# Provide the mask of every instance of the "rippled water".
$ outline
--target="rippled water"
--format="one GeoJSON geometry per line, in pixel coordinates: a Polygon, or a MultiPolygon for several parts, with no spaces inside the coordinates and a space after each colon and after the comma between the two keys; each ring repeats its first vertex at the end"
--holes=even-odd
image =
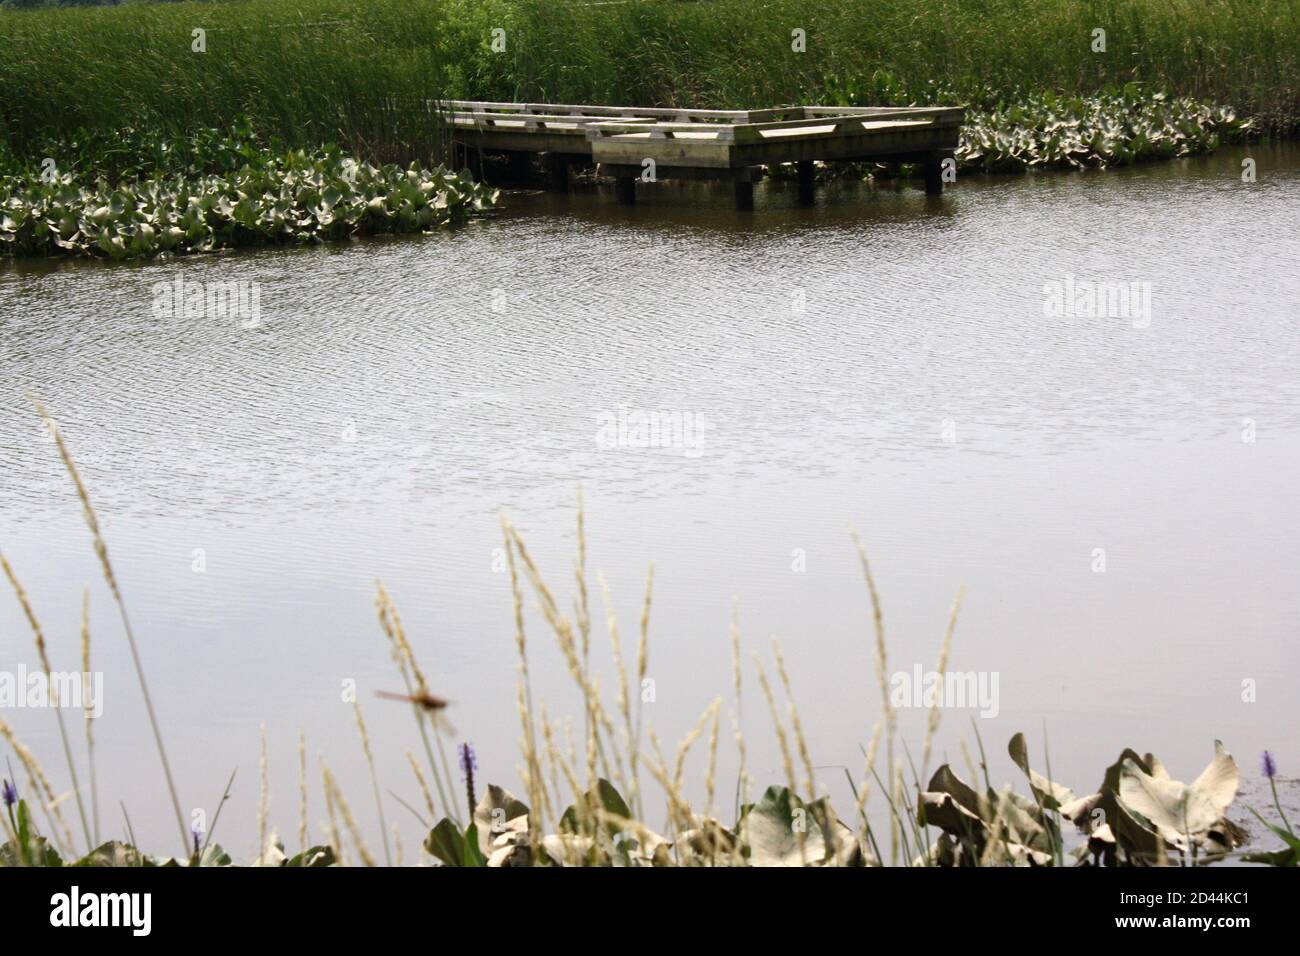
{"type": "MultiPolygon", "coordinates": [[[[949,666],[999,675],[998,716],[976,720],[999,780],[1014,778],[1002,747],[1016,729],[1049,740],[1054,774],[1084,790],[1124,745],[1157,752],[1177,776],[1195,776],[1221,736],[1250,774],[1263,747],[1300,767],[1300,707],[1294,693],[1300,614],[1300,390],[1299,151],[1257,147],[1258,183],[1240,182],[1241,152],[1124,171],[965,180],[936,201],[913,189],[828,186],[810,210],[778,183],[760,190],[755,214],[733,213],[728,192],[661,183],[628,210],[592,188],[563,197],[511,194],[499,216],[453,234],[132,266],[22,264],[0,270],[0,541],[40,613],[58,666],[76,667],[81,588],[89,585],[96,668],[106,671],[105,714],[97,726],[106,834],[118,835],[122,798],[143,840],[173,837],[121,632],[70,487],[23,390],[44,398],[83,468],[130,606],[186,806],[212,808],[232,767],[241,769],[219,839],[245,854],[253,851],[259,724],[268,728],[274,821],[295,838],[298,728],[344,779],[358,815],[370,819],[361,751],[341,682],[357,681],[385,786],[416,799],[402,751],[419,747],[407,711],[370,693],[400,687],[373,615],[374,579],[391,590],[435,690],[452,697],[456,730],[478,747],[481,776],[516,785],[515,663],[509,582],[500,569],[500,508],[514,519],[567,607],[572,588],[575,492],[585,492],[590,566],[608,581],[626,642],[633,641],[648,562],[656,564],[647,713],[665,741],[677,741],[730,682],[727,625],[734,601],[748,651],[779,635],[822,781],[844,803],[844,764],[857,772],[878,711],[867,597],[848,530],[857,527],[871,556],[884,605],[891,672],[933,667],[954,592],[968,588],[949,666]],[[1045,316],[1045,284],[1075,280],[1150,283],[1150,319],[1045,316]],[[255,282],[261,318],[157,316],[157,284],[255,282]],[[693,449],[610,446],[609,421],[651,411],[700,439],[693,449]]],[[[531,620],[536,689],[553,713],[581,718],[551,639],[531,620]]],[[[765,784],[783,775],[751,670],[743,712],[753,774],[765,784]]],[[[31,638],[13,597],[0,598],[0,642],[5,660],[35,666],[31,638]]],[[[57,734],[48,713],[5,714],[61,779],[57,734]]],[[[948,712],[936,749],[961,765],[958,737],[973,741],[970,710],[948,712]]],[[[918,751],[924,713],[904,710],[900,729],[918,751]]],[[[598,624],[592,652],[612,690],[607,637],[598,624]]],[[[419,836],[414,817],[390,803],[410,851],[419,836]]],[[[725,753],[718,771],[728,806],[736,761],[725,753]]]]}

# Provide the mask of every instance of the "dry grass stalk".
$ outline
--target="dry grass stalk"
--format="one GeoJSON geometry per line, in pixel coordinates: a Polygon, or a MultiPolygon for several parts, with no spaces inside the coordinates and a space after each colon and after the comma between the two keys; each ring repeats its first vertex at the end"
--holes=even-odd
{"type": "MultiPolygon", "coordinates": [[[[539,767],[538,776],[539,793],[546,812],[558,820],[559,815],[558,804],[562,802],[562,792],[559,777],[563,756],[557,744],[545,706],[540,706],[540,719],[546,751],[545,758],[550,769],[551,779],[549,789],[539,767]],[[555,797],[555,805],[552,805],[552,791],[555,797]]],[[[576,790],[577,781],[570,771],[570,788],[576,790]]]]}
{"type": "Polygon", "coordinates": [[[433,800],[426,781],[413,754],[407,750],[406,756],[413,772],[428,811],[430,821],[438,820],[433,800]]]}
{"type": "MultiPolygon", "coordinates": [[[[529,712],[525,682],[522,676],[517,685],[517,707],[520,715],[522,731],[520,742],[525,764],[518,769],[524,782],[530,808],[529,823],[533,838],[532,843],[535,858],[540,852],[539,843],[547,813],[545,805],[546,788],[542,772],[542,759],[536,748],[536,733],[532,716],[529,712]]],[[[545,713],[543,708],[543,722],[545,713]]]]}
{"type": "MultiPolygon", "coordinates": [[[[603,575],[598,575],[602,597],[618,683],[617,707],[623,722],[623,743],[627,751],[628,770],[625,775],[617,747],[615,757],[622,777],[623,789],[628,795],[629,807],[636,807],[639,800],[638,756],[634,741],[634,731],[628,677],[617,620],[609,590],[603,575]]],[[[608,732],[611,739],[615,736],[611,726],[608,732]]]]}
{"type": "Polygon", "coordinates": [[[577,620],[581,643],[582,662],[584,671],[589,671],[590,629],[589,600],[586,579],[586,546],[583,498],[580,486],[577,495],[576,517],[578,550],[575,571],[576,584],[578,589],[577,612],[577,620]]]}
{"type": "Polygon", "coordinates": [[[308,818],[308,791],[306,771],[306,755],[305,732],[300,729],[298,755],[299,753],[299,781],[300,787],[299,816],[299,835],[300,852],[305,852],[308,848],[309,833],[308,818]]]}
{"type": "Polygon", "coordinates": [[[721,705],[721,698],[716,698],[702,713],[697,722],[679,744],[676,756],[673,777],[674,789],[680,792],[683,788],[684,771],[686,759],[689,751],[693,745],[703,734],[710,721],[715,719],[721,705]]]}
{"type": "Polygon", "coordinates": [[[721,703],[720,697],[715,705],[709,743],[709,757],[706,772],[705,784],[706,792],[705,818],[712,816],[715,796],[715,779],[719,738],[721,703]]]}
{"type": "MultiPolygon", "coordinates": [[[[761,661],[756,653],[753,658],[760,686],[763,692],[773,723],[781,753],[783,769],[787,779],[787,784],[792,797],[799,791],[788,739],[777,708],[775,698],[761,661]]],[[[802,829],[797,831],[802,866],[806,864],[806,834],[802,829]]]]}
{"type": "MultiPolygon", "coordinates": [[[[408,642],[397,608],[381,582],[376,581],[376,611],[382,629],[390,644],[409,697],[425,698],[432,696],[429,686],[408,642]]],[[[440,799],[452,820],[460,821],[456,805],[449,797],[454,779],[448,765],[440,731],[440,720],[413,701],[412,710],[440,799]],[[444,769],[440,770],[429,740],[429,725],[432,728],[444,769]]]]}
{"type": "Polygon", "coordinates": [[[544,785],[542,781],[541,762],[537,746],[523,607],[523,598],[515,555],[512,528],[505,514],[500,514],[513,603],[516,646],[519,658],[519,678],[518,707],[521,723],[521,744],[525,765],[522,775],[529,793],[530,827],[536,829],[537,837],[531,841],[535,859],[540,852],[540,837],[542,822],[544,785]]]}
{"type": "Polygon", "coordinates": [[[134,634],[99,525],[97,515],[76,466],[63,440],[61,431],[40,401],[29,394],[29,398],[52,434],[62,461],[73,483],[83,507],[83,514],[92,535],[94,550],[98,558],[103,574],[117,605],[127,639],[134,667],[162,766],[182,844],[182,854],[188,856],[190,850],[189,837],[161,734],[134,634]]]}
{"type": "MultiPolygon", "coordinates": [[[[34,635],[39,660],[47,679],[51,704],[55,714],[66,759],[88,852],[94,847],[74,760],[58,695],[58,687],[51,679],[52,669],[43,632],[26,592],[4,554],[0,551],[0,565],[14,590],[16,597],[34,635]]],[[[90,677],[87,672],[83,677],[83,707],[85,703],[84,683],[90,677]]]]}
{"type": "Polygon", "coordinates": [[[738,612],[733,602],[733,607],[730,625],[731,657],[731,664],[736,707],[733,717],[734,734],[738,752],[739,762],[735,813],[739,814],[740,806],[749,801],[750,783],[747,768],[747,752],[743,735],[742,673],[741,642],[741,634],[738,622],[738,612]]]}
{"type": "Polygon", "coordinates": [[[268,832],[270,801],[269,786],[268,750],[265,724],[261,724],[260,731],[259,781],[258,828],[258,853],[259,859],[264,858],[268,845],[268,832]]]}
{"type": "Polygon", "coordinates": [[[662,788],[667,798],[669,817],[668,824],[669,837],[680,859],[680,854],[677,849],[680,835],[694,828],[694,819],[687,801],[683,795],[676,779],[669,775],[667,763],[657,736],[652,728],[648,728],[647,732],[653,751],[653,757],[647,755],[645,764],[662,788]]]}
{"type": "Polygon", "coordinates": [[[32,752],[18,739],[8,723],[0,717],[0,734],[19,758],[28,775],[30,791],[37,796],[37,801],[46,817],[52,839],[66,852],[71,853],[74,845],[71,832],[63,818],[59,805],[61,801],[57,799],[47,776],[32,752]]]}
{"type": "Polygon", "coordinates": [[[322,773],[323,792],[325,800],[327,816],[327,841],[334,850],[335,856],[340,866],[346,865],[342,841],[338,825],[334,793],[330,785],[330,780],[323,757],[319,757],[322,773]]]}
{"type": "Polygon", "coordinates": [[[371,744],[358,701],[354,701],[354,715],[367,763],[376,802],[380,830],[383,837],[383,842],[386,864],[392,867],[392,858],[387,837],[387,827],[371,744]]]}
{"type": "MultiPolygon", "coordinates": [[[[90,784],[94,843],[98,847],[100,840],[100,824],[93,726],[93,711],[98,702],[93,699],[93,689],[88,690],[83,683],[83,700],[85,715],[84,722],[87,746],[89,780],[90,784]]],[[[83,588],[81,627],[82,669],[83,675],[90,675],[89,588],[83,588]]]]}
{"type": "MultiPolygon", "coordinates": [[[[887,652],[881,604],[866,552],[855,530],[851,530],[851,535],[860,560],[870,597],[875,637],[875,669],[885,722],[886,740],[886,755],[891,774],[895,763],[894,750],[897,717],[890,698],[888,683],[887,652]]],[[[896,862],[899,848],[900,825],[897,819],[891,815],[890,836],[890,864],[896,862]]]]}
{"type": "MultiPolygon", "coordinates": [[[[1002,834],[1003,827],[1006,822],[1006,813],[1009,803],[1009,786],[999,793],[996,813],[993,818],[988,837],[978,862],[978,866],[985,867],[1003,862],[996,859],[1000,851],[1010,859],[1009,849],[1003,839],[1002,834]]],[[[981,794],[981,816],[987,819],[986,804],[981,794]]]]}
{"type": "Polygon", "coordinates": [[[778,639],[773,638],[772,643],[777,669],[787,700],[787,705],[795,738],[805,770],[805,790],[810,800],[816,798],[814,778],[814,768],[794,699],[788,673],[778,639]]]}
{"type": "MultiPolygon", "coordinates": [[[[650,615],[652,607],[654,574],[654,564],[649,564],[647,572],[647,580],[639,626],[636,672],[637,676],[637,706],[635,731],[630,749],[630,753],[638,753],[640,749],[643,715],[644,694],[648,670],[648,639],[650,615]]],[[[643,797],[638,793],[639,802],[636,812],[644,818],[644,808],[643,797]]]]}
{"type": "Polygon", "coordinates": [[[877,720],[873,727],[872,735],[866,752],[863,778],[859,787],[856,811],[859,817],[865,821],[865,808],[870,796],[872,782],[879,744],[883,729],[883,718],[877,720]]]}
{"type": "Polygon", "coordinates": [[[970,779],[973,785],[979,778],[975,763],[970,752],[965,739],[963,737],[959,743],[960,748],[965,766],[970,779]]]}
{"type": "Polygon", "coordinates": [[[571,676],[583,695],[586,724],[586,735],[591,738],[587,744],[588,749],[594,747],[606,777],[618,777],[610,769],[607,754],[600,735],[602,728],[608,736],[613,734],[613,725],[604,709],[598,690],[593,680],[584,668],[572,623],[558,610],[558,604],[531,557],[521,535],[503,518],[503,524],[538,599],[543,616],[554,633],[571,676]]]}
{"type": "Polygon", "coordinates": [[[374,860],[365,844],[349,805],[343,795],[332,773],[322,759],[321,764],[325,783],[350,835],[359,856],[365,866],[372,867],[376,865],[374,860]]]}
{"type": "MultiPolygon", "coordinates": [[[[962,586],[958,591],[951,608],[948,622],[941,647],[936,670],[941,685],[944,678],[950,654],[952,639],[965,590],[962,586]]],[[[928,771],[933,739],[940,724],[942,712],[937,694],[928,715],[926,734],[924,740],[922,766],[922,776],[928,771]]]]}

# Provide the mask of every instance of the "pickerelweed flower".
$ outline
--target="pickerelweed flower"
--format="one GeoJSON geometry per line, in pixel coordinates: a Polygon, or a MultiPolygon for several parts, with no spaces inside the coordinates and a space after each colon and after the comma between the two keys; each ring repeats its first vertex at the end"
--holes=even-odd
{"type": "Polygon", "coordinates": [[[6,808],[11,807],[18,801],[18,795],[15,787],[7,778],[3,783],[3,801],[6,808]]]}
{"type": "Polygon", "coordinates": [[[469,742],[464,742],[459,749],[459,758],[460,768],[465,778],[466,783],[468,804],[470,817],[473,817],[477,802],[475,797],[474,774],[477,767],[475,752],[469,742]]]}
{"type": "Polygon", "coordinates": [[[1269,780],[1273,798],[1274,806],[1288,833],[1295,834],[1281,804],[1276,785],[1277,768],[1275,760],[1271,752],[1265,750],[1262,755],[1261,763],[1264,776],[1269,780]]]}
{"type": "Polygon", "coordinates": [[[1265,750],[1262,755],[1262,771],[1265,777],[1271,780],[1276,776],[1277,770],[1275,760],[1273,756],[1269,751],[1265,750]]]}

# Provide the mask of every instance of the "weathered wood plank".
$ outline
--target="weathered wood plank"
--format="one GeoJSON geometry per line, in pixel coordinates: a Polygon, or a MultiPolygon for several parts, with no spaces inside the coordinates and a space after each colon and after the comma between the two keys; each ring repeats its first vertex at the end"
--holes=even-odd
{"type": "MultiPolygon", "coordinates": [[[[760,176],[762,167],[788,163],[799,164],[801,192],[811,195],[811,163],[873,159],[892,162],[922,162],[926,168],[928,190],[935,191],[938,164],[956,149],[965,115],[964,107],[846,107],[790,106],[756,110],[708,110],[477,101],[444,101],[438,105],[450,123],[453,141],[472,149],[512,152],[542,152],[553,155],[546,163],[553,182],[564,182],[562,156],[588,156],[621,181],[621,196],[626,202],[635,196],[627,187],[653,160],[656,179],[723,178],[747,184],[760,176]]],[[[736,195],[743,208],[746,189],[736,195]]]]}

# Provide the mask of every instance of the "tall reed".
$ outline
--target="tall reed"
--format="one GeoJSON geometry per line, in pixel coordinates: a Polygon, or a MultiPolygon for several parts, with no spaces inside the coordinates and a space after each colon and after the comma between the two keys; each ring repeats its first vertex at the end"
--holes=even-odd
{"type": "Polygon", "coordinates": [[[0,138],[22,148],[44,134],[113,125],[181,132],[251,113],[262,130],[296,146],[335,141],[374,160],[428,160],[444,146],[434,99],[452,97],[500,100],[751,108],[797,102],[870,104],[953,97],[985,103],[1037,90],[1083,95],[1134,83],[1235,106],[1269,124],[1294,129],[1300,118],[1300,0],[983,0],[979,4],[932,0],[805,0],[713,0],[704,4],[661,0],[593,5],[587,0],[293,0],[232,0],[35,11],[0,18],[0,138]],[[206,53],[193,52],[192,29],[205,29],[206,53]],[[807,33],[804,52],[792,50],[793,29],[807,33]],[[505,50],[492,51],[493,30],[505,30],[505,50]],[[1093,50],[1096,29],[1105,30],[1105,51],[1093,50]]]}

